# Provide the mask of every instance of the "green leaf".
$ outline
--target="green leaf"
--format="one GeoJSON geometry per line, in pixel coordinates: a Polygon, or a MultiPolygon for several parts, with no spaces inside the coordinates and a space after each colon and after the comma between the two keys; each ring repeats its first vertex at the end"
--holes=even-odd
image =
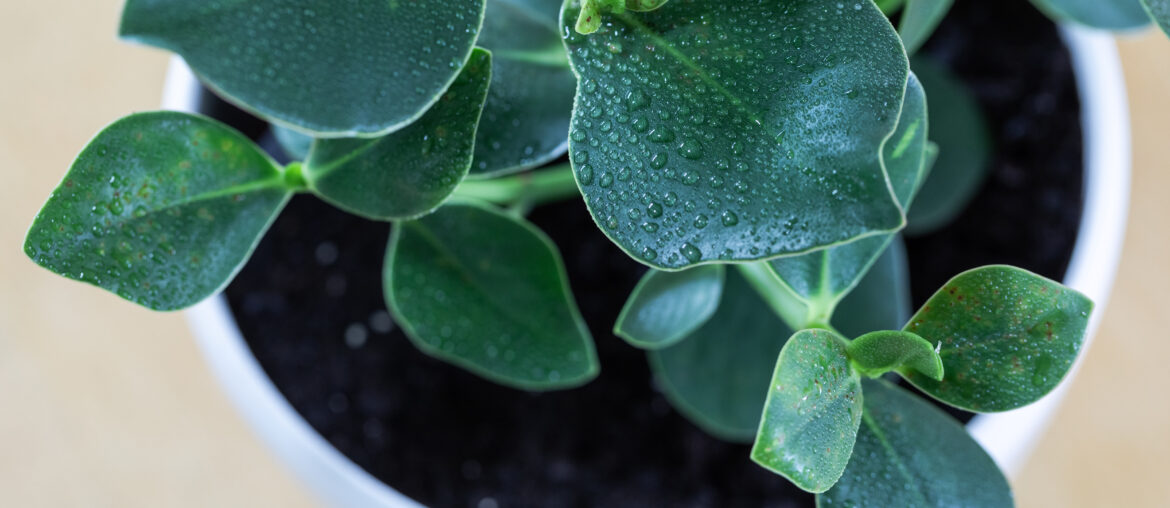
{"type": "Polygon", "coordinates": [[[847,340],[828,330],[813,329],[799,331],[790,338],[780,354],[769,390],[760,428],[751,453],[752,459],[762,466],[787,478],[804,490],[816,493],[827,491],[840,478],[851,456],[862,415],[862,394],[859,374],[853,370],[846,352],[847,340]]]}
{"type": "Polygon", "coordinates": [[[870,506],[879,507],[932,507],[949,506],[1001,508],[1013,506],[1012,492],[1006,480],[991,458],[970,436],[961,424],[945,413],[902,389],[880,380],[864,380],[864,413],[851,460],[843,475],[834,487],[817,497],[817,506],[822,508],[870,506]]]}
{"type": "Polygon", "coordinates": [[[563,264],[553,243],[538,228],[523,220],[480,203],[451,203],[418,220],[401,222],[395,227],[389,243],[384,274],[384,288],[388,306],[409,337],[422,351],[499,383],[528,390],[546,390],[576,387],[596,377],[599,369],[592,339],[579,313],[569,287],[563,264]]]}
{"type": "Polygon", "coordinates": [[[410,123],[436,102],[457,75],[471,53],[483,18],[485,0],[441,0],[370,2],[319,0],[301,0],[292,5],[282,0],[216,1],[128,0],[123,11],[120,34],[127,39],[169,50],[182,56],[203,81],[233,103],[276,122],[292,125],[321,137],[386,134],[410,123]]]}
{"type": "MultiPolygon", "coordinates": [[[[812,320],[826,323],[838,304],[858,283],[889,244],[893,235],[879,235],[860,239],[807,254],[774,259],[768,262],[770,267],[812,310],[812,320]]],[[[883,160],[896,196],[903,208],[909,207],[929,168],[925,164],[928,129],[926,99],[923,89],[912,73],[908,78],[907,89],[898,125],[894,133],[883,146],[883,160]]]]}
{"type": "Polygon", "coordinates": [[[907,234],[925,234],[947,225],[964,210],[973,198],[986,178],[993,149],[991,134],[980,105],[967,87],[947,70],[926,57],[915,57],[912,64],[930,99],[931,137],[939,146],[938,158],[926,179],[915,205],[908,212],[907,234]]]}
{"type": "Polygon", "coordinates": [[[493,75],[475,146],[475,162],[471,170],[474,175],[504,174],[538,166],[558,157],[567,150],[568,129],[575,90],[575,80],[568,66],[567,56],[558,31],[560,1],[556,1],[553,9],[538,5],[526,5],[515,0],[489,0],[482,33],[477,43],[493,52],[493,75]]]}
{"type": "Polygon", "coordinates": [[[907,54],[913,54],[925,43],[934,32],[953,4],[953,0],[908,0],[900,21],[899,29],[907,54]]]}
{"type": "MultiPolygon", "coordinates": [[[[571,159],[589,209],[605,234],[633,257],[657,268],[678,269],[702,263],[759,260],[807,251],[900,228],[904,221],[878,159],[880,146],[894,131],[907,79],[907,63],[895,31],[872,2],[844,5],[832,0],[817,0],[795,3],[674,0],[651,13],[612,13],[599,31],[587,37],[563,28],[578,86],[570,134],[571,159]]],[[[571,26],[578,2],[565,8],[561,26],[571,26]]]]}
{"type": "Polygon", "coordinates": [[[896,329],[906,322],[913,310],[909,288],[909,268],[903,241],[900,237],[891,242],[887,248],[853,290],[841,300],[832,316],[832,325],[847,337],[857,337],[873,330],[896,329]]]}
{"type": "Polygon", "coordinates": [[[1083,295],[1058,283],[1018,268],[995,265],[970,270],[955,277],[929,299],[904,328],[933,343],[941,343],[941,356],[946,372],[941,382],[910,372],[905,377],[923,391],[948,404],[975,412],[989,412],[1009,410],[1034,402],[1055,388],[1071,367],[1082,346],[1092,302],[1083,295]]]}
{"type": "Polygon", "coordinates": [[[208,118],[175,112],[150,112],[126,116],[102,130],[77,157],[66,176],[35,219],[25,242],[24,251],[37,263],[61,275],[106,289],[128,300],[155,310],[174,310],[190,306],[221,290],[241,267],[291,194],[280,168],[249,139],[229,127],[208,118]]]}
{"type": "Polygon", "coordinates": [[[674,406],[686,417],[708,433],[726,440],[749,442],[756,432],[776,358],[792,331],[767,307],[736,269],[726,273],[725,286],[715,314],[703,325],[674,346],[648,352],[648,359],[662,390],[674,406]]]}
{"type": "Polygon", "coordinates": [[[301,161],[307,159],[314,139],[313,137],[291,128],[278,125],[272,125],[271,128],[273,135],[284,152],[290,159],[301,161]]]}
{"type": "Polygon", "coordinates": [[[1144,7],[1150,16],[1159,26],[1163,31],[1170,35],[1170,0],[1141,0],[1144,7]]]}
{"type": "Polygon", "coordinates": [[[1116,30],[1138,28],[1146,25],[1150,22],[1150,18],[1143,9],[1140,0],[1032,0],[1033,4],[1052,18],[1063,20],[1071,20],[1095,28],[1116,30]]]}
{"type": "Polygon", "coordinates": [[[875,331],[863,335],[850,342],[848,352],[856,370],[863,375],[874,378],[891,371],[903,371],[914,370],[932,379],[941,380],[943,376],[943,366],[935,346],[913,333],[902,331],[875,331]]]}
{"type": "Polygon", "coordinates": [[[708,265],[677,272],[665,272],[652,269],[648,270],[632,293],[620,314],[614,329],[614,333],[636,347],[648,349],[658,349],[675,344],[701,326],[716,312],[723,292],[725,269],[723,265],[708,265]]]}
{"type": "Polygon", "coordinates": [[[884,14],[888,16],[896,12],[902,7],[906,0],[874,0],[875,3],[884,14]]]}
{"type": "Polygon", "coordinates": [[[305,168],[305,176],[311,189],[327,201],[344,210],[375,220],[403,219],[417,217],[433,210],[447,199],[467,173],[471,165],[478,120],[484,104],[491,75],[491,54],[478,48],[459,76],[438,102],[422,118],[403,129],[377,138],[319,139],[312,147],[305,168]]]}

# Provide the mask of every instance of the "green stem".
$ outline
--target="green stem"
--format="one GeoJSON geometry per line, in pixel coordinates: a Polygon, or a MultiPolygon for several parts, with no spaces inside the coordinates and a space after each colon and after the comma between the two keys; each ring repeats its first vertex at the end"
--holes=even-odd
{"type": "Polygon", "coordinates": [[[518,206],[521,210],[545,203],[578,196],[580,192],[576,184],[570,164],[563,164],[531,172],[498,178],[481,180],[464,180],[455,191],[455,197],[471,198],[499,205],[518,206]]]}
{"type": "Polygon", "coordinates": [[[743,276],[762,298],[793,331],[816,328],[829,330],[839,334],[829,323],[827,317],[820,315],[819,309],[813,309],[778,278],[765,262],[756,262],[735,265],[743,276]]]}

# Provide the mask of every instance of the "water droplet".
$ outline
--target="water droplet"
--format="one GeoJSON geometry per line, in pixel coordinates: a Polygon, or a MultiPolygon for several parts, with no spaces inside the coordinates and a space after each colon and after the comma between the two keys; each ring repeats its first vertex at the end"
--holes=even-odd
{"type": "Polygon", "coordinates": [[[700,249],[688,242],[689,243],[684,243],[680,250],[681,254],[692,263],[696,263],[702,260],[702,253],[700,249]]]}

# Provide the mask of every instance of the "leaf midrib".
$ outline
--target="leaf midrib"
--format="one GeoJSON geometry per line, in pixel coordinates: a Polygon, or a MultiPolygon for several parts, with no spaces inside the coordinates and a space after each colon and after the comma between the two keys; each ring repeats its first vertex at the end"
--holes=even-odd
{"type": "Polygon", "coordinates": [[[875,436],[882,447],[896,467],[898,473],[908,482],[915,487],[907,490],[914,493],[921,506],[929,506],[927,499],[916,477],[911,474],[907,466],[888,439],[885,434],[876,423],[869,411],[863,411],[862,416],[862,421],[875,436]]]}

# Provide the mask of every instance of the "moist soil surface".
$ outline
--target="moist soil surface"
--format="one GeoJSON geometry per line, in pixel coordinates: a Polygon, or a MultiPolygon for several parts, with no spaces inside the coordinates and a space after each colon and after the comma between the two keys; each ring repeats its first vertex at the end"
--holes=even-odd
{"type": "MultiPolygon", "coordinates": [[[[611,328],[625,300],[645,269],[602,236],[579,199],[535,209],[530,218],[560,246],[576,298],[595,338],[602,370],[595,382],[573,390],[536,394],[500,387],[418,352],[386,313],[381,288],[382,263],[390,226],[345,214],[307,195],[294,198],[225,294],[249,346],[281,392],[318,432],[357,464],[401,492],[430,506],[543,506],[811,506],[813,498],[749,461],[748,445],[723,442],[705,434],[674,410],[657,390],[643,354],[612,335],[611,328]]],[[[907,241],[916,304],[958,272],[983,264],[1010,263],[1058,280],[1062,278],[1074,243],[1081,209],[1081,145],[1078,98],[1068,55],[1053,25],[1020,0],[960,0],[925,51],[951,69],[973,89],[989,119],[997,148],[987,180],[964,214],[945,230],[907,241]]],[[[262,140],[271,140],[263,124],[208,96],[203,109],[262,140]]]]}

